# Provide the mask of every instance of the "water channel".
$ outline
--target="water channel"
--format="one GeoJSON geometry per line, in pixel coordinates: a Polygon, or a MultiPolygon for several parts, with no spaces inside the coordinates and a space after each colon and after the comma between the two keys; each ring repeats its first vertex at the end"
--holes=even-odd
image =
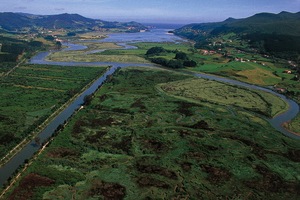
{"type": "MultiPolygon", "coordinates": [[[[56,130],[58,126],[62,124],[71,117],[74,112],[83,104],[85,96],[94,93],[98,88],[105,81],[107,76],[113,74],[118,67],[128,67],[132,66],[141,67],[156,67],[151,64],[127,63],[105,62],[60,62],[46,61],[45,58],[52,52],[42,52],[35,56],[30,61],[31,64],[43,64],[67,66],[111,66],[108,70],[87,89],[56,117],[52,120],[46,128],[39,134],[40,142],[44,142],[48,140],[56,130]]],[[[299,105],[293,101],[287,98],[283,95],[277,93],[269,89],[249,84],[234,80],[206,74],[194,74],[195,76],[208,79],[245,87],[260,90],[274,94],[282,99],[289,104],[289,110],[269,120],[270,124],[277,130],[291,138],[300,139],[300,136],[291,133],[281,126],[282,123],[289,121],[295,117],[299,111],[299,105]]],[[[136,48],[126,43],[145,42],[181,42],[184,40],[171,34],[167,34],[167,29],[153,29],[153,31],[141,33],[130,33],[113,34],[103,40],[93,40],[93,42],[113,42],[118,43],[126,49],[136,48]]],[[[39,147],[34,140],[28,144],[7,163],[0,168],[0,185],[1,187],[23,163],[28,159],[29,159],[39,150],[40,146],[39,147]]],[[[85,46],[74,44],[64,44],[69,46],[63,51],[80,50],[87,48],[85,46]]]]}

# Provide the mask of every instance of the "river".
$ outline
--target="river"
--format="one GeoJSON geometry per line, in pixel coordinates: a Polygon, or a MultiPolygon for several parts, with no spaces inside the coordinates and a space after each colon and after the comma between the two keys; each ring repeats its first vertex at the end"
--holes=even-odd
{"type": "MultiPolygon", "coordinates": [[[[105,62],[60,62],[46,61],[45,59],[51,52],[42,52],[35,56],[30,61],[31,64],[45,64],[67,66],[112,66],[109,70],[98,79],[55,118],[51,121],[47,127],[39,134],[40,142],[45,142],[50,138],[57,128],[60,125],[70,118],[71,115],[83,104],[85,96],[91,94],[96,91],[99,86],[105,81],[107,76],[113,74],[118,67],[127,67],[131,66],[142,67],[156,67],[151,64],[127,63],[105,62]]],[[[289,104],[289,110],[269,120],[270,124],[277,130],[291,138],[300,139],[300,137],[291,133],[282,127],[281,124],[294,118],[300,110],[298,104],[282,95],[275,92],[269,89],[253,85],[248,84],[234,80],[206,74],[193,73],[195,76],[228,83],[245,87],[269,92],[278,96],[289,104]]],[[[144,42],[181,42],[185,40],[171,34],[167,34],[167,29],[153,29],[153,31],[141,33],[124,33],[112,34],[103,40],[93,40],[93,42],[113,42],[118,43],[125,48],[136,48],[125,43],[144,42]]],[[[39,150],[40,146],[39,147],[34,140],[28,144],[7,163],[0,168],[0,185],[1,187],[23,163],[28,159],[29,159],[39,150]]],[[[63,51],[80,50],[87,48],[85,46],[69,43],[67,48],[63,51]]]]}

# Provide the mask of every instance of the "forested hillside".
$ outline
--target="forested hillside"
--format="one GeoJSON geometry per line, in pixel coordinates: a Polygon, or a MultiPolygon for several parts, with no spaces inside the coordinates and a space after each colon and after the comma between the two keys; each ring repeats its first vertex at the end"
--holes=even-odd
{"type": "Polygon", "coordinates": [[[238,38],[248,42],[250,47],[258,49],[262,53],[266,53],[288,59],[299,61],[300,45],[300,12],[296,13],[282,12],[278,14],[266,13],[262,13],[243,19],[237,19],[229,18],[223,22],[211,23],[190,24],[176,30],[175,34],[191,39],[196,41],[196,47],[201,47],[209,43],[209,39],[232,33],[238,38]]]}

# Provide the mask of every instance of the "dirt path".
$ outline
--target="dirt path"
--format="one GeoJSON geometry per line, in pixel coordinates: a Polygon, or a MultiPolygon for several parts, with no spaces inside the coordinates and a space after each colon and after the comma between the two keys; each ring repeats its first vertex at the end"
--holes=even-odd
{"type": "Polygon", "coordinates": [[[3,77],[7,76],[11,73],[22,64],[27,60],[24,58],[17,64],[17,65],[7,72],[2,75],[1,77],[3,77]]]}

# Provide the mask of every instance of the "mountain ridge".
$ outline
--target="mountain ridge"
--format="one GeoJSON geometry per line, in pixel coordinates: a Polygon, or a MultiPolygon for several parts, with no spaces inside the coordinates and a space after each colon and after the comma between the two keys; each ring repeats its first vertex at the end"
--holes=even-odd
{"type": "Polygon", "coordinates": [[[140,23],[134,22],[112,22],[96,19],[87,18],[78,14],[71,14],[65,13],[54,15],[37,15],[26,13],[2,12],[0,15],[0,26],[2,30],[9,31],[20,31],[26,29],[42,28],[51,29],[65,29],[72,30],[76,29],[87,30],[96,30],[102,28],[116,28],[129,29],[129,27],[131,31],[138,31],[147,28],[140,23]]]}
{"type": "Polygon", "coordinates": [[[269,13],[259,13],[246,18],[240,19],[229,18],[222,22],[189,24],[173,31],[175,34],[195,41],[195,48],[208,48],[208,44],[215,38],[222,38],[222,35],[226,35],[232,33],[235,35],[235,39],[242,40],[248,43],[249,47],[256,49],[263,54],[270,54],[279,57],[299,62],[300,46],[300,12],[294,13],[284,11],[277,14],[269,13]]]}

